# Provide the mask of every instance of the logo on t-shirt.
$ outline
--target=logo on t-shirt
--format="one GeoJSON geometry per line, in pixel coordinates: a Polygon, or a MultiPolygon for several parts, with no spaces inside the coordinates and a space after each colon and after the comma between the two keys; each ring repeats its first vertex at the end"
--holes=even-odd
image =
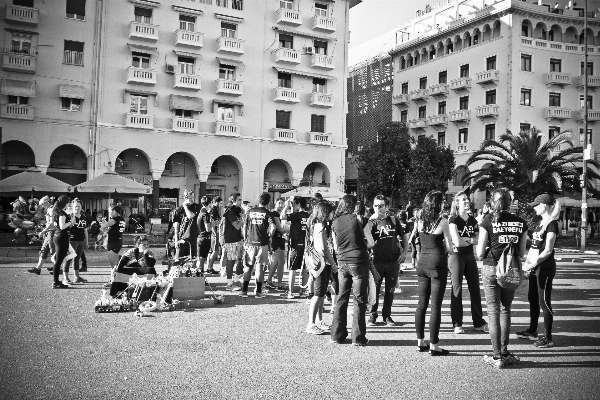
{"type": "Polygon", "coordinates": [[[523,223],[519,222],[493,222],[492,224],[493,234],[499,234],[498,239],[499,244],[518,243],[519,239],[519,235],[523,233],[523,223]]]}

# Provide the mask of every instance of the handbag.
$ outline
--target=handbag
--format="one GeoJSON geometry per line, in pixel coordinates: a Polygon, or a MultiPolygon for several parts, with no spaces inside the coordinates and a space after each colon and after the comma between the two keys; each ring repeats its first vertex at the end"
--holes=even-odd
{"type": "Polygon", "coordinates": [[[517,246],[514,242],[510,242],[504,249],[501,254],[496,267],[496,275],[497,283],[503,288],[511,290],[515,290],[520,287],[523,281],[523,273],[520,256],[517,246]]]}
{"type": "Polygon", "coordinates": [[[324,269],[325,265],[325,261],[323,255],[318,252],[314,246],[314,237],[313,239],[314,230],[310,230],[305,236],[305,242],[304,261],[306,266],[314,278],[318,277],[324,269]]]}

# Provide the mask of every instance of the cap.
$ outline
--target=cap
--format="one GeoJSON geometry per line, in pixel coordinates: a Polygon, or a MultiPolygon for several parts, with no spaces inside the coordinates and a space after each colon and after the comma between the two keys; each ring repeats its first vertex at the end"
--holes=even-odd
{"type": "Polygon", "coordinates": [[[529,203],[529,205],[534,207],[538,205],[539,204],[553,205],[555,200],[553,196],[547,193],[543,193],[545,194],[538,195],[533,202],[529,203]]]}

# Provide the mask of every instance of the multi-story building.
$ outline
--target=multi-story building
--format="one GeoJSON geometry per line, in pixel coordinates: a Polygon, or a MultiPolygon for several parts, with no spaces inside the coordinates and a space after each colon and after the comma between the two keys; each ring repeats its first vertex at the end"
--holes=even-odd
{"type": "MultiPolygon", "coordinates": [[[[454,150],[459,173],[449,187],[450,194],[463,189],[463,176],[468,170],[464,163],[484,140],[496,138],[508,130],[514,132],[535,127],[541,131],[545,141],[566,129],[576,133],[575,145],[583,144],[583,74],[583,33],[584,27],[583,8],[572,7],[568,1],[537,2],[512,0],[444,0],[417,13],[416,18],[398,30],[398,45],[392,50],[394,77],[393,102],[393,120],[407,122],[412,134],[432,136],[442,145],[448,146],[454,150]]],[[[588,21],[588,100],[589,113],[588,140],[594,147],[598,146],[600,103],[596,90],[600,85],[600,14],[590,11],[588,21]]],[[[480,192],[475,198],[475,207],[480,208],[486,196],[480,192]]],[[[472,165],[478,169],[485,165],[472,165]]]]}
{"type": "Polygon", "coordinates": [[[6,6],[5,52],[2,75],[2,120],[4,153],[19,158],[14,168],[8,158],[3,173],[25,165],[36,165],[54,173],[59,159],[68,158],[68,166],[81,169],[60,170],[58,177],[76,184],[110,170],[153,187],[153,207],[158,207],[159,197],[181,198],[183,188],[195,188],[197,193],[226,197],[237,191],[253,202],[264,189],[276,195],[301,184],[323,185],[342,189],[344,181],[345,129],[348,25],[348,10],[360,0],[289,0],[250,2],[241,0],[135,0],[103,1],[64,0],[50,3],[37,0],[15,0],[6,6]],[[20,45],[17,57],[29,62],[11,61],[15,39],[29,34],[31,46],[20,45]],[[18,95],[28,90],[29,97],[18,95]]]}

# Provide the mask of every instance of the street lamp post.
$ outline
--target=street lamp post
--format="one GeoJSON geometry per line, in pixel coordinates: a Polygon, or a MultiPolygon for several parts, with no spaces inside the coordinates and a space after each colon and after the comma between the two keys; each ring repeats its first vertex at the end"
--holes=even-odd
{"type": "Polygon", "coordinates": [[[584,153],[581,179],[582,185],[582,201],[581,206],[582,210],[581,237],[581,251],[586,252],[586,239],[587,217],[587,157],[591,155],[591,152],[588,152],[588,106],[587,102],[588,84],[588,61],[587,32],[587,4],[588,0],[584,0],[584,28],[583,32],[584,56],[584,63],[583,67],[584,73],[584,99],[583,103],[584,123],[584,132],[583,147],[584,153]]]}

